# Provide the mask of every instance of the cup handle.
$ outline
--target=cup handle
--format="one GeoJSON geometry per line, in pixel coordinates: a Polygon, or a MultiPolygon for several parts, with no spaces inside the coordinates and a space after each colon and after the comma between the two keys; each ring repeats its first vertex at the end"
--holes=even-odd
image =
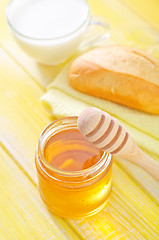
{"type": "Polygon", "coordinates": [[[89,26],[88,26],[86,35],[85,36],[85,40],[80,45],[80,50],[83,51],[84,51],[90,48],[95,46],[99,46],[105,39],[109,38],[110,34],[110,26],[106,19],[100,16],[96,16],[92,15],[90,18],[89,26]]]}

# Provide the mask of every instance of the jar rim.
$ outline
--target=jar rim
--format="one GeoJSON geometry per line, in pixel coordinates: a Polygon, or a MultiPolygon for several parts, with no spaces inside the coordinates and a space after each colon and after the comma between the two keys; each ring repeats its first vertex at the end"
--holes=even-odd
{"type": "MultiPolygon", "coordinates": [[[[77,120],[77,116],[72,116],[68,117],[64,117],[56,120],[51,123],[47,126],[45,128],[40,135],[37,145],[36,153],[36,157],[42,169],[42,164],[48,169],[54,173],[61,176],[68,177],[84,177],[92,173],[94,173],[96,172],[103,167],[104,164],[106,170],[110,163],[112,158],[110,153],[108,153],[104,152],[102,156],[98,162],[92,166],[88,168],[81,170],[72,171],[64,170],[59,169],[55,167],[45,160],[44,154],[43,153],[43,149],[42,147],[43,143],[42,141],[47,134],[52,128],[53,127],[60,125],[60,123],[68,123],[69,125],[69,127],[67,129],[71,127],[71,123],[72,123],[72,127],[76,127],[77,120]],[[39,153],[40,155],[40,160],[42,161],[39,161],[39,153]]],[[[45,171],[45,172],[47,175],[49,174],[45,171]]],[[[50,138],[52,135],[53,134],[50,134],[50,138]]],[[[60,132],[62,129],[61,127],[61,129],[60,132]]],[[[49,175],[51,178],[50,174],[49,175]]]]}

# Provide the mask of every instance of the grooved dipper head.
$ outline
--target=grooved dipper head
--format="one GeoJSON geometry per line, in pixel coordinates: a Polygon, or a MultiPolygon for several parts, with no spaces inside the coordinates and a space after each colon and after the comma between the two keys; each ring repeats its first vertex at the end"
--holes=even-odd
{"type": "Polygon", "coordinates": [[[78,128],[81,133],[86,137],[88,141],[92,142],[95,146],[107,152],[114,154],[118,153],[125,145],[128,139],[129,134],[128,133],[124,127],[114,118],[107,113],[97,108],[92,107],[85,110],[79,115],[77,123],[78,128]]]}

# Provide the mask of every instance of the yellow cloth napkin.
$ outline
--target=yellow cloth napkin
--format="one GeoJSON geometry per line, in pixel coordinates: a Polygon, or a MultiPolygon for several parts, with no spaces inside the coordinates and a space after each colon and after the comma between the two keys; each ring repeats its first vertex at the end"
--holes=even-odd
{"type": "Polygon", "coordinates": [[[68,80],[68,69],[70,64],[69,62],[56,78],[49,87],[47,93],[42,96],[41,101],[45,109],[51,114],[56,117],[73,116],[71,115],[78,116],[82,110],[91,106],[97,107],[107,112],[118,119],[127,129],[131,134],[134,139],[139,146],[147,152],[153,155],[156,160],[159,158],[159,116],[144,113],[121,105],[108,101],[85,94],[75,90],[69,85],[68,80]]]}

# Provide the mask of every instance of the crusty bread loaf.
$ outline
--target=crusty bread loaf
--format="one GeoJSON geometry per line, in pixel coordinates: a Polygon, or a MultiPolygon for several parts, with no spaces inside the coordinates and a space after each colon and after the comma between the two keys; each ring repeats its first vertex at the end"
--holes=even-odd
{"type": "Polygon", "coordinates": [[[146,112],[154,114],[159,114],[159,64],[158,60],[140,50],[129,47],[121,46],[106,46],[108,47],[97,48],[86,53],[77,58],[72,64],[69,70],[69,82],[73,88],[82,92],[98,97],[118,103],[133,108],[146,112]]]}

